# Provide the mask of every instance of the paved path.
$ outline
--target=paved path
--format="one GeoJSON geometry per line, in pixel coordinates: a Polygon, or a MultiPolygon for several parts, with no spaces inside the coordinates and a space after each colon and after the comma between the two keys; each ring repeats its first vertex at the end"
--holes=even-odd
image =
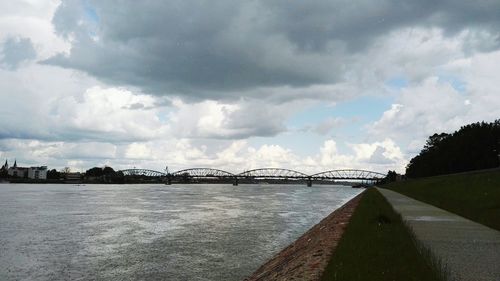
{"type": "Polygon", "coordinates": [[[417,238],[439,258],[449,269],[451,280],[470,281],[500,281],[500,232],[433,206],[386,189],[378,189],[388,200],[396,211],[400,213],[413,229],[417,238]]]}

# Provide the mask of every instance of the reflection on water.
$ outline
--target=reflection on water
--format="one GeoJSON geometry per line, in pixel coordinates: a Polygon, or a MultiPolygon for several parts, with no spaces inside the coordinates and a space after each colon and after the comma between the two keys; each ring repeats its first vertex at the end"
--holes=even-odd
{"type": "Polygon", "coordinates": [[[171,185],[91,185],[83,186],[61,185],[25,185],[3,184],[0,189],[0,280],[239,280],[250,274],[263,262],[360,191],[349,187],[323,186],[309,188],[305,186],[265,185],[171,185]]]}

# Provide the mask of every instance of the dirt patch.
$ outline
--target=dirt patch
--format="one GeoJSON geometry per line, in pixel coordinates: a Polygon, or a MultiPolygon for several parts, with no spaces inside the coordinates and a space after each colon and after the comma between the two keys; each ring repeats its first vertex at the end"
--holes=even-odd
{"type": "Polygon", "coordinates": [[[321,276],[331,257],[350,219],[362,196],[362,193],[351,200],[338,209],[333,212],[309,230],[294,242],[288,246],[264,264],[245,280],[249,281],[278,280],[320,280],[321,276]]]}

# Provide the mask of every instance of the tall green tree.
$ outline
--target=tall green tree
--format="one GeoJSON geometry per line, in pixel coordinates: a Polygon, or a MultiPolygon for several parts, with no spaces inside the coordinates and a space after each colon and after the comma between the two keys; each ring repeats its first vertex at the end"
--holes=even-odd
{"type": "Polygon", "coordinates": [[[498,167],[500,163],[500,119],[490,123],[480,122],[467,125],[451,134],[443,133],[430,136],[421,152],[410,161],[406,169],[406,176],[412,178],[438,175],[443,174],[462,172],[480,169],[498,167]]]}

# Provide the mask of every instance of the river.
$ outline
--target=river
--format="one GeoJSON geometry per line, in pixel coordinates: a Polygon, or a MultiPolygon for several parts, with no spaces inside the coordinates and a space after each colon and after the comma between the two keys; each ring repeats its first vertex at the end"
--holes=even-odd
{"type": "Polygon", "coordinates": [[[333,186],[267,185],[97,185],[74,186],[70,185],[0,184],[0,281],[17,280],[187,280],[240,280],[252,273],[257,267],[330,213],[361,191],[349,187],[333,186]]]}

